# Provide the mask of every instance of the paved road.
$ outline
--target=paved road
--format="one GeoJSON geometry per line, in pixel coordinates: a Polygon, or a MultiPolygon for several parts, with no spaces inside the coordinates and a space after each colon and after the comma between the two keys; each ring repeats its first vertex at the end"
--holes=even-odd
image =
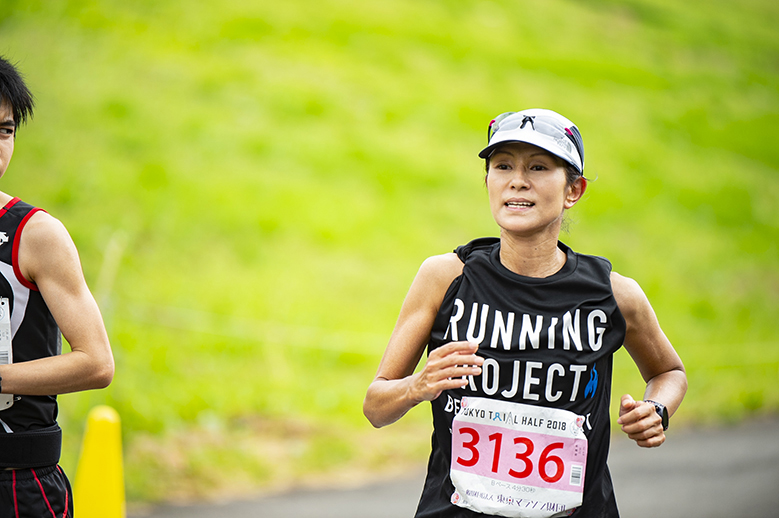
{"type": "MultiPolygon", "coordinates": [[[[659,449],[641,450],[624,437],[614,436],[610,458],[610,464],[622,518],[688,518],[692,517],[729,518],[736,516],[779,517],[779,417],[725,428],[679,431],[670,435],[668,441],[659,449]]],[[[298,491],[248,501],[196,506],[161,506],[145,514],[130,514],[130,518],[398,518],[413,516],[425,473],[413,473],[406,479],[345,490],[298,491]]]]}

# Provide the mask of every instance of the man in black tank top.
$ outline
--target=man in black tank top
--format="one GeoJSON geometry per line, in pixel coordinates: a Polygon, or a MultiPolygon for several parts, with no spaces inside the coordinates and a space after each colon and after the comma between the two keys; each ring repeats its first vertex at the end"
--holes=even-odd
{"type": "MultiPolygon", "coordinates": [[[[45,212],[0,191],[0,342],[0,517],[73,517],[73,499],[68,480],[58,464],[61,446],[61,431],[57,423],[57,394],[106,387],[112,380],[114,369],[113,357],[100,312],[85,282],[75,246],[63,225],[45,212]],[[61,338],[64,334],[72,351],[61,354],[61,338]]],[[[0,56],[0,178],[5,174],[13,153],[17,130],[32,115],[33,99],[16,68],[0,56]]]]}
{"type": "Polygon", "coordinates": [[[526,518],[619,516],[606,460],[609,448],[612,359],[614,352],[625,344],[647,383],[643,402],[622,396],[618,421],[624,432],[642,448],[663,444],[669,416],[677,409],[687,388],[683,364],[660,328],[648,301],[636,283],[615,273],[605,258],[577,254],[558,240],[564,211],[577,204],[585,190],[583,141],[574,123],[547,109],[503,114],[490,123],[487,147],[480,154],[487,166],[487,184],[493,216],[500,228],[500,238],[477,239],[451,253],[426,259],[410,289],[377,374],[366,395],[363,411],[375,427],[391,424],[420,402],[431,401],[434,429],[427,477],[416,514],[418,518],[461,518],[487,515],[526,518]],[[422,371],[413,373],[426,346],[429,356],[422,371]]]}

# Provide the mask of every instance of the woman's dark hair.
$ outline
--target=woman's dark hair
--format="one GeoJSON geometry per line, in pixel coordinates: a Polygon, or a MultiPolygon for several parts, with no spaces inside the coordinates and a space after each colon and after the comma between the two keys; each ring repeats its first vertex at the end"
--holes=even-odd
{"type": "Polygon", "coordinates": [[[579,177],[584,177],[574,166],[564,161],[563,160],[566,173],[566,177],[568,186],[572,186],[576,181],[579,177]]]}
{"type": "Polygon", "coordinates": [[[0,101],[5,101],[10,105],[15,125],[18,127],[32,117],[33,113],[34,102],[33,97],[16,67],[0,55],[0,101]]]}

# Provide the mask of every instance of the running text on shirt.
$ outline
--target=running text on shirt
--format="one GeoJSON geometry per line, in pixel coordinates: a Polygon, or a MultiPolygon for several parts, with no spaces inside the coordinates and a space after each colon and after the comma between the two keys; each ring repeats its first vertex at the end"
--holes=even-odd
{"type": "MultiPolygon", "coordinates": [[[[457,297],[444,339],[453,341],[466,340],[479,344],[481,353],[485,357],[481,376],[469,376],[466,390],[476,394],[516,401],[521,400],[534,403],[557,403],[572,402],[589,397],[593,397],[598,386],[598,374],[592,353],[598,353],[603,345],[603,337],[608,327],[608,318],[602,309],[575,309],[556,316],[520,314],[493,309],[487,304],[472,303],[468,312],[464,302],[457,297]],[[533,359],[522,359],[522,353],[510,360],[504,355],[501,362],[493,357],[504,352],[533,352],[555,351],[548,361],[540,361],[540,354],[535,354],[533,359]],[[574,358],[588,363],[571,362],[574,358]]],[[[447,412],[456,412],[457,408],[447,404],[447,412]]]]}

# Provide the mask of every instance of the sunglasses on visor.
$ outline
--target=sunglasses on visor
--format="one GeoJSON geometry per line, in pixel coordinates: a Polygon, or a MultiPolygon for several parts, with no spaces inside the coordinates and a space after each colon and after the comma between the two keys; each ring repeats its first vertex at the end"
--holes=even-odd
{"type": "Polygon", "coordinates": [[[559,121],[553,118],[542,115],[536,115],[532,116],[514,112],[506,112],[496,117],[490,123],[488,129],[488,144],[496,132],[517,129],[523,129],[527,127],[542,134],[555,139],[559,138],[563,135],[569,139],[573,144],[583,164],[584,162],[584,156],[583,141],[580,132],[576,126],[566,127],[561,125],[559,121]]]}

